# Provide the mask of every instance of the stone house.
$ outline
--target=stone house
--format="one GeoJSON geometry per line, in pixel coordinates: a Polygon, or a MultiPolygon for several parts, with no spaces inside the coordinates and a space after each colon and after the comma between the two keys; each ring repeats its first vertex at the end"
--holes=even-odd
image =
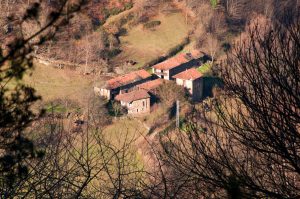
{"type": "Polygon", "coordinates": [[[200,55],[198,55],[198,52],[194,52],[190,53],[187,53],[181,54],[166,60],[153,66],[153,73],[157,75],[160,78],[168,80],[174,80],[173,76],[185,70],[191,68],[196,67],[201,64],[200,63],[199,59],[196,58],[200,55]]]}
{"type": "Polygon", "coordinates": [[[192,69],[188,69],[172,77],[176,79],[176,84],[182,86],[184,86],[188,91],[191,96],[193,101],[200,101],[203,97],[203,75],[198,71],[194,68],[190,68],[192,69]]]}
{"type": "Polygon", "coordinates": [[[115,78],[108,80],[104,86],[100,88],[94,88],[95,92],[99,93],[101,97],[102,96],[103,96],[109,100],[113,99],[119,94],[125,93],[129,92],[134,89],[137,85],[148,81],[151,80],[151,76],[147,71],[143,70],[138,70],[115,78]]]}
{"type": "Polygon", "coordinates": [[[147,91],[151,97],[150,102],[151,100],[151,105],[157,101],[157,99],[158,87],[164,83],[164,80],[159,78],[157,79],[143,83],[137,86],[138,89],[141,89],[147,91]]]}
{"type": "Polygon", "coordinates": [[[120,101],[120,102],[122,106],[127,108],[129,116],[130,115],[134,115],[150,113],[150,96],[147,91],[146,91],[142,89],[140,90],[135,90],[128,93],[126,93],[120,94],[115,97],[115,100],[120,101]]]}

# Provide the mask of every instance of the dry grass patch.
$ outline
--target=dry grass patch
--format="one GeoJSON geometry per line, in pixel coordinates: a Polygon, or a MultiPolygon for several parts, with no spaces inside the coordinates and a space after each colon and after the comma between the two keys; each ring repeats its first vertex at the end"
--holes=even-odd
{"type": "Polygon", "coordinates": [[[144,159],[142,154],[140,151],[142,150],[140,145],[139,144],[140,140],[148,133],[148,131],[138,120],[130,118],[124,118],[120,119],[114,120],[112,124],[103,129],[103,133],[106,139],[110,141],[110,145],[111,144],[116,147],[124,147],[124,144],[127,145],[129,144],[129,151],[131,152],[132,158],[136,160],[137,167],[139,168],[143,168],[144,166],[144,159]]]}
{"type": "Polygon", "coordinates": [[[112,124],[106,127],[103,131],[105,135],[109,140],[113,140],[114,144],[123,143],[125,139],[130,140],[135,140],[141,136],[143,136],[147,134],[147,130],[138,120],[127,118],[122,118],[124,119],[119,119],[115,120],[112,124]]]}
{"type": "Polygon", "coordinates": [[[128,34],[124,36],[120,37],[122,49],[122,53],[115,58],[115,62],[121,63],[127,60],[133,60],[137,62],[136,68],[140,68],[145,64],[161,56],[163,56],[172,48],[179,44],[187,37],[189,32],[190,26],[185,24],[185,19],[182,13],[178,12],[178,13],[169,14],[167,15],[161,14],[153,19],[161,22],[161,24],[154,29],[156,30],[148,30],[144,29],[142,24],[132,28],[128,30],[128,34]]]}
{"type": "Polygon", "coordinates": [[[63,70],[54,68],[50,66],[46,66],[41,64],[35,64],[35,68],[24,76],[24,82],[29,85],[36,89],[38,95],[41,95],[43,101],[49,101],[57,99],[67,99],[75,101],[81,104],[86,104],[89,96],[93,93],[93,86],[94,78],[91,76],[84,76],[80,74],[75,71],[64,69],[63,70]],[[31,73],[31,75],[28,74],[31,73]]]}

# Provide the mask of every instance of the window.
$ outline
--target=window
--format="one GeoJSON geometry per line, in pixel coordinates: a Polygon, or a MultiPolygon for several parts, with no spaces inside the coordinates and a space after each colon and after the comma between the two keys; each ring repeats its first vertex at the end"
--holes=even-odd
{"type": "Polygon", "coordinates": [[[143,101],[143,108],[145,105],[145,101],[143,101]]]}

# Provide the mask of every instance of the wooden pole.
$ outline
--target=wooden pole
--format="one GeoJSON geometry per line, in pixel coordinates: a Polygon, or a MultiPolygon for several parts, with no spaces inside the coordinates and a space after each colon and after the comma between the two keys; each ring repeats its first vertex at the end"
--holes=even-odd
{"type": "Polygon", "coordinates": [[[180,112],[179,105],[179,100],[177,100],[176,103],[176,127],[179,128],[180,127],[180,123],[179,112],[180,112]]]}

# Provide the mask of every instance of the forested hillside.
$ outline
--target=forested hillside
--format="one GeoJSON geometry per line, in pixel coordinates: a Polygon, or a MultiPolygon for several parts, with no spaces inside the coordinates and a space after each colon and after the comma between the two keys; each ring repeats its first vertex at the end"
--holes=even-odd
{"type": "Polygon", "coordinates": [[[194,198],[205,199],[244,199],[253,198],[296,199],[300,197],[300,0],[0,0],[0,198],[41,198],[186,199],[194,198]]]}
{"type": "MultiPolygon", "coordinates": [[[[162,21],[165,19],[160,17],[156,19],[158,15],[178,10],[185,18],[182,23],[187,23],[185,28],[190,34],[184,36],[180,41],[174,42],[173,47],[182,43],[184,38],[189,38],[193,46],[212,56],[220,56],[230,47],[230,43],[242,32],[249,23],[259,19],[262,21],[266,19],[272,21],[280,19],[286,10],[294,10],[296,1],[278,1],[274,0],[262,1],[226,0],[221,1],[213,0],[202,0],[196,1],[190,0],[182,1],[178,0],[158,1],[138,0],[134,2],[129,0],[119,1],[98,1],[86,1],[79,12],[74,15],[67,17],[68,22],[65,27],[58,31],[54,37],[36,51],[37,55],[50,59],[66,61],[75,64],[87,64],[98,71],[106,72],[113,71],[115,66],[120,66],[120,58],[127,57],[124,61],[129,60],[137,61],[135,57],[127,53],[118,57],[118,62],[114,58],[119,54],[127,49],[122,41],[122,35],[126,36],[128,31],[140,24],[146,24],[154,19],[169,24],[175,30],[179,24],[172,24],[172,21],[162,21]],[[120,17],[112,18],[121,13],[120,17]]],[[[40,5],[41,9],[38,20],[30,20],[20,24],[20,17],[24,14],[26,9],[33,1],[10,1],[1,1],[1,37],[4,44],[8,42],[13,38],[22,35],[26,37],[36,30],[47,21],[47,15],[57,8],[55,1],[45,1],[40,5]]],[[[145,57],[146,63],[140,63],[139,67],[144,66],[159,57],[164,56],[171,47],[164,52],[160,52],[160,55],[145,57]]],[[[72,0],[68,4],[72,5],[72,0]]],[[[158,34],[166,34],[162,32],[158,34]]]]}

